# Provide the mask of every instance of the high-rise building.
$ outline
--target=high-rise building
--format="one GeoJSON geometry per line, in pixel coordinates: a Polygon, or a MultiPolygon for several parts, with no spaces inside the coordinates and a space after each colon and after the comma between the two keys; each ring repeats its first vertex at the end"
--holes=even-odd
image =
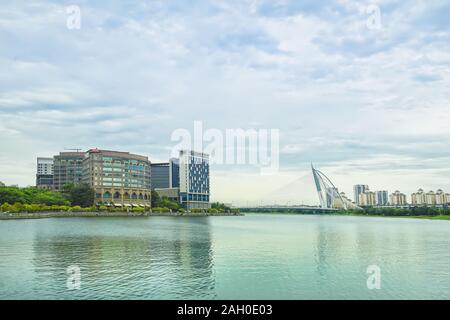
{"type": "Polygon", "coordinates": [[[360,200],[359,195],[364,192],[369,190],[369,186],[367,185],[357,184],[359,185],[354,185],[354,200],[357,205],[360,205],[359,198],[360,200]]]}
{"type": "Polygon", "coordinates": [[[446,196],[442,189],[438,189],[436,192],[436,205],[442,206],[443,205],[447,204],[446,200],[446,196]]]}
{"type": "Polygon", "coordinates": [[[171,158],[169,162],[170,169],[169,174],[170,174],[169,178],[170,182],[169,188],[179,188],[180,184],[180,170],[179,159],[175,158],[171,158]]]}
{"type": "Polygon", "coordinates": [[[113,205],[118,207],[139,206],[143,207],[151,205],[151,194],[150,190],[151,172],[150,162],[148,157],[122,152],[96,149],[92,149],[86,152],[83,164],[83,177],[82,182],[91,186],[95,192],[95,202],[113,205]]]}
{"type": "Polygon", "coordinates": [[[39,157],[37,159],[36,184],[38,188],[48,189],[52,189],[53,187],[53,158],[49,158],[39,157]]]}
{"type": "Polygon", "coordinates": [[[426,205],[426,197],[423,189],[419,189],[416,193],[412,193],[411,196],[411,203],[414,205],[418,205],[418,206],[422,205],[426,205]]]}
{"type": "Polygon", "coordinates": [[[164,188],[169,188],[170,184],[170,164],[168,163],[152,163],[151,166],[151,188],[154,189],[164,188]]]}
{"type": "Polygon", "coordinates": [[[380,191],[376,191],[375,193],[376,203],[377,206],[388,206],[389,204],[389,196],[388,191],[384,190],[380,191]]]}
{"type": "Polygon", "coordinates": [[[376,205],[376,199],[375,192],[369,191],[368,190],[359,194],[359,205],[364,206],[372,206],[376,205]]]}
{"type": "Polygon", "coordinates": [[[435,206],[436,204],[436,195],[434,191],[430,190],[429,192],[425,194],[426,204],[428,206],[435,206]]]}
{"type": "Polygon", "coordinates": [[[188,209],[206,209],[210,207],[210,192],[209,157],[207,154],[191,151],[184,151],[180,151],[179,166],[180,196],[181,204],[188,209]]]}
{"type": "Polygon", "coordinates": [[[407,205],[406,195],[397,190],[392,194],[390,196],[390,204],[393,206],[402,206],[407,205]]]}
{"type": "Polygon", "coordinates": [[[85,152],[62,152],[58,155],[54,156],[53,171],[53,190],[57,191],[61,191],[66,184],[77,184],[81,182],[82,178],[82,163],[85,156],[85,152]]]}
{"type": "Polygon", "coordinates": [[[424,192],[423,189],[419,189],[417,192],[412,194],[411,196],[412,204],[418,206],[443,206],[449,204],[450,204],[450,196],[448,193],[444,193],[443,189],[438,189],[435,194],[434,190],[427,193],[424,192]]]}

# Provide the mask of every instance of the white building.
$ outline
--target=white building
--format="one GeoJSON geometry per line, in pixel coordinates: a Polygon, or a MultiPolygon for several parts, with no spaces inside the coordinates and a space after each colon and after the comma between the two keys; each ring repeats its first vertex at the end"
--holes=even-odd
{"type": "Polygon", "coordinates": [[[426,197],[423,189],[419,189],[417,192],[412,194],[411,197],[411,201],[413,205],[418,205],[418,206],[427,204],[426,203],[426,197]]]}
{"type": "Polygon", "coordinates": [[[370,191],[366,191],[362,193],[360,193],[359,198],[359,204],[362,206],[375,206],[376,204],[376,199],[375,192],[370,191]]]}
{"type": "Polygon", "coordinates": [[[436,201],[436,193],[434,191],[430,190],[425,196],[426,201],[426,205],[431,206],[435,206],[437,204],[436,201]]]}
{"type": "Polygon", "coordinates": [[[390,204],[393,206],[403,206],[407,204],[406,197],[406,195],[397,190],[392,194],[390,196],[390,204]]]}
{"type": "Polygon", "coordinates": [[[357,184],[359,185],[354,185],[354,200],[357,205],[360,205],[360,194],[365,192],[369,190],[369,186],[367,185],[357,184]]]}
{"type": "Polygon", "coordinates": [[[51,189],[53,185],[53,175],[54,173],[53,168],[54,162],[53,158],[38,157],[37,160],[36,182],[36,186],[39,188],[51,189]]]}
{"type": "Polygon", "coordinates": [[[191,151],[180,151],[179,164],[179,183],[181,204],[187,209],[206,209],[210,208],[210,182],[209,159],[209,155],[202,153],[191,151]]]}

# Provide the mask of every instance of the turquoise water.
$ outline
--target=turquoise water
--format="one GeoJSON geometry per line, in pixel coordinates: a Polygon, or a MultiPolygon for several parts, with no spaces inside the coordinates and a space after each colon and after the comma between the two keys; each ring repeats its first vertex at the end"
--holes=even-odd
{"type": "Polygon", "coordinates": [[[362,217],[249,214],[243,217],[210,217],[188,218],[157,217],[147,218],[71,218],[5,221],[0,221],[0,299],[409,299],[450,299],[450,221],[362,217]],[[377,265],[380,269],[381,289],[368,290],[366,282],[369,276],[366,272],[369,265],[377,265]],[[68,290],[66,268],[74,265],[80,268],[80,290],[68,290]]]}

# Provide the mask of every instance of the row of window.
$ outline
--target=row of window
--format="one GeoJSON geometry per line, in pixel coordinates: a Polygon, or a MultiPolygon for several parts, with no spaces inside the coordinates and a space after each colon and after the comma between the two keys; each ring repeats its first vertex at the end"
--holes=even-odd
{"type": "Polygon", "coordinates": [[[209,195],[193,194],[182,194],[181,197],[182,202],[190,201],[194,201],[209,202],[209,195]]]}
{"type": "MultiPolygon", "coordinates": [[[[150,198],[150,196],[149,195],[140,193],[141,194],[132,193],[131,195],[127,192],[123,195],[123,199],[130,199],[149,200],[150,198]]],[[[103,195],[100,193],[96,193],[96,198],[111,199],[121,199],[122,197],[122,196],[119,192],[115,192],[114,195],[107,191],[108,192],[103,193],[103,195]]]]}

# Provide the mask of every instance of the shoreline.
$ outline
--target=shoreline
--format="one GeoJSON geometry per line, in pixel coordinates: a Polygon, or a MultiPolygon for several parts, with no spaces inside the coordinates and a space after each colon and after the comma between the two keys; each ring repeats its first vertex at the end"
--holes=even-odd
{"type": "Polygon", "coordinates": [[[192,217],[224,216],[245,216],[241,213],[207,213],[175,212],[145,212],[140,213],[134,212],[39,212],[37,213],[0,213],[0,220],[10,220],[33,219],[58,218],[68,218],[72,217],[91,218],[96,217],[98,218],[119,217],[192,217]]]}
{"type": "Polygon", "coordinates": [[[424,215],[410,216],[405,215],[401,216],[400,215],[396,216],[392,215],[391,216],[387,215],[377,215],[355,214],[333,214],[329,213],[325,214],[295,213],[271,212],[245,212],[251,214],[263,214],[286,215],[304,215],[325,216],[348,217],[363,217],[386,218],[404,218],[417,219],[440,220],[450,220],[450,215],[430,215],[428,216],[424,215]]]}

